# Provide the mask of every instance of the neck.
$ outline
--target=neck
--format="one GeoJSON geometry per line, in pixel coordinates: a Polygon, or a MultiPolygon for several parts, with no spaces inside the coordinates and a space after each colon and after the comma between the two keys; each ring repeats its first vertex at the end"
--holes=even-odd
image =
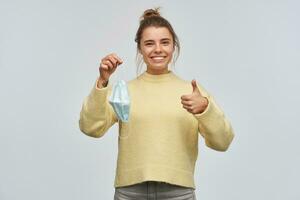
{"type": "Polygon", "coordinates": [[[165,74],[169,73],[169,71],[167,67],[161,70],[152,70],[149,68],[147,68],[146,72],[150,74],[155,75],[165,74]]]}

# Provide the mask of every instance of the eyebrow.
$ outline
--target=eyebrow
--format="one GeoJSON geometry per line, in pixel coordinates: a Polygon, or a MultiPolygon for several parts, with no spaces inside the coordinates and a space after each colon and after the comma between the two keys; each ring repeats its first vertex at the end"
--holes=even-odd
{"type": "MultiPolygon", "coordinates": [[[[170,41],[172,39],[168,38],[163,38],[159,41],[170,41]]],[[[155,40],[145,40],[144,43],[149,42],[153,42],[155,40]]]]}

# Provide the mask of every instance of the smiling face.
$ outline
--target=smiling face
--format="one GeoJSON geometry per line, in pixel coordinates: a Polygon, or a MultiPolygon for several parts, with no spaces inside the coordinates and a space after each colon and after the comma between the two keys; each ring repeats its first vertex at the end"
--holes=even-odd
{"type": "Polygon", "coordinates": [[[163,74],[168,72],[168,65],[171,60],[172,60],[172,56],[174,51],[174,42],[171,34],[167,28],[163,27],[157,27],[151,26],[146,28],[145,28],[142,34],[140,45],[140,52],[143,56],[144,62],[146,63],[147,67],[147,72],[154,75],[163,74]]]}

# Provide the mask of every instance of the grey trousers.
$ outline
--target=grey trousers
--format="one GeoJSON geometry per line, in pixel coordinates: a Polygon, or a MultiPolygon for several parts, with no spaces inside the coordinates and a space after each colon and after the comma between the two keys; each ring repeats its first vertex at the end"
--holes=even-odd
{"type": "Polygon", "coordinates": [[[195,188],[184,187],[167,183],[163,182],[151,181],[147,181],[145,182],[144,182],[128,186],[120,187],[116,187],[115,189],[114,200],[196,200],[195,191],[194,193],[195,188]]]}

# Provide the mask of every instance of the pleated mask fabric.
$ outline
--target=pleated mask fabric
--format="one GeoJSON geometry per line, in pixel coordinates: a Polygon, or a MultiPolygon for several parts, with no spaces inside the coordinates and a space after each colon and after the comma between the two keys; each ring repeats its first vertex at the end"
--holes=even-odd
{"type": "Polygon", "coordinates": [[[113,86],[112,92],[110,98],[109,97],[109,102],[112,106],[119,120],[120,120],[123,122],[128,122],[130,109],[130,98],[128,88],[126,82],[123,80],[118,80],[113,86]]]}

